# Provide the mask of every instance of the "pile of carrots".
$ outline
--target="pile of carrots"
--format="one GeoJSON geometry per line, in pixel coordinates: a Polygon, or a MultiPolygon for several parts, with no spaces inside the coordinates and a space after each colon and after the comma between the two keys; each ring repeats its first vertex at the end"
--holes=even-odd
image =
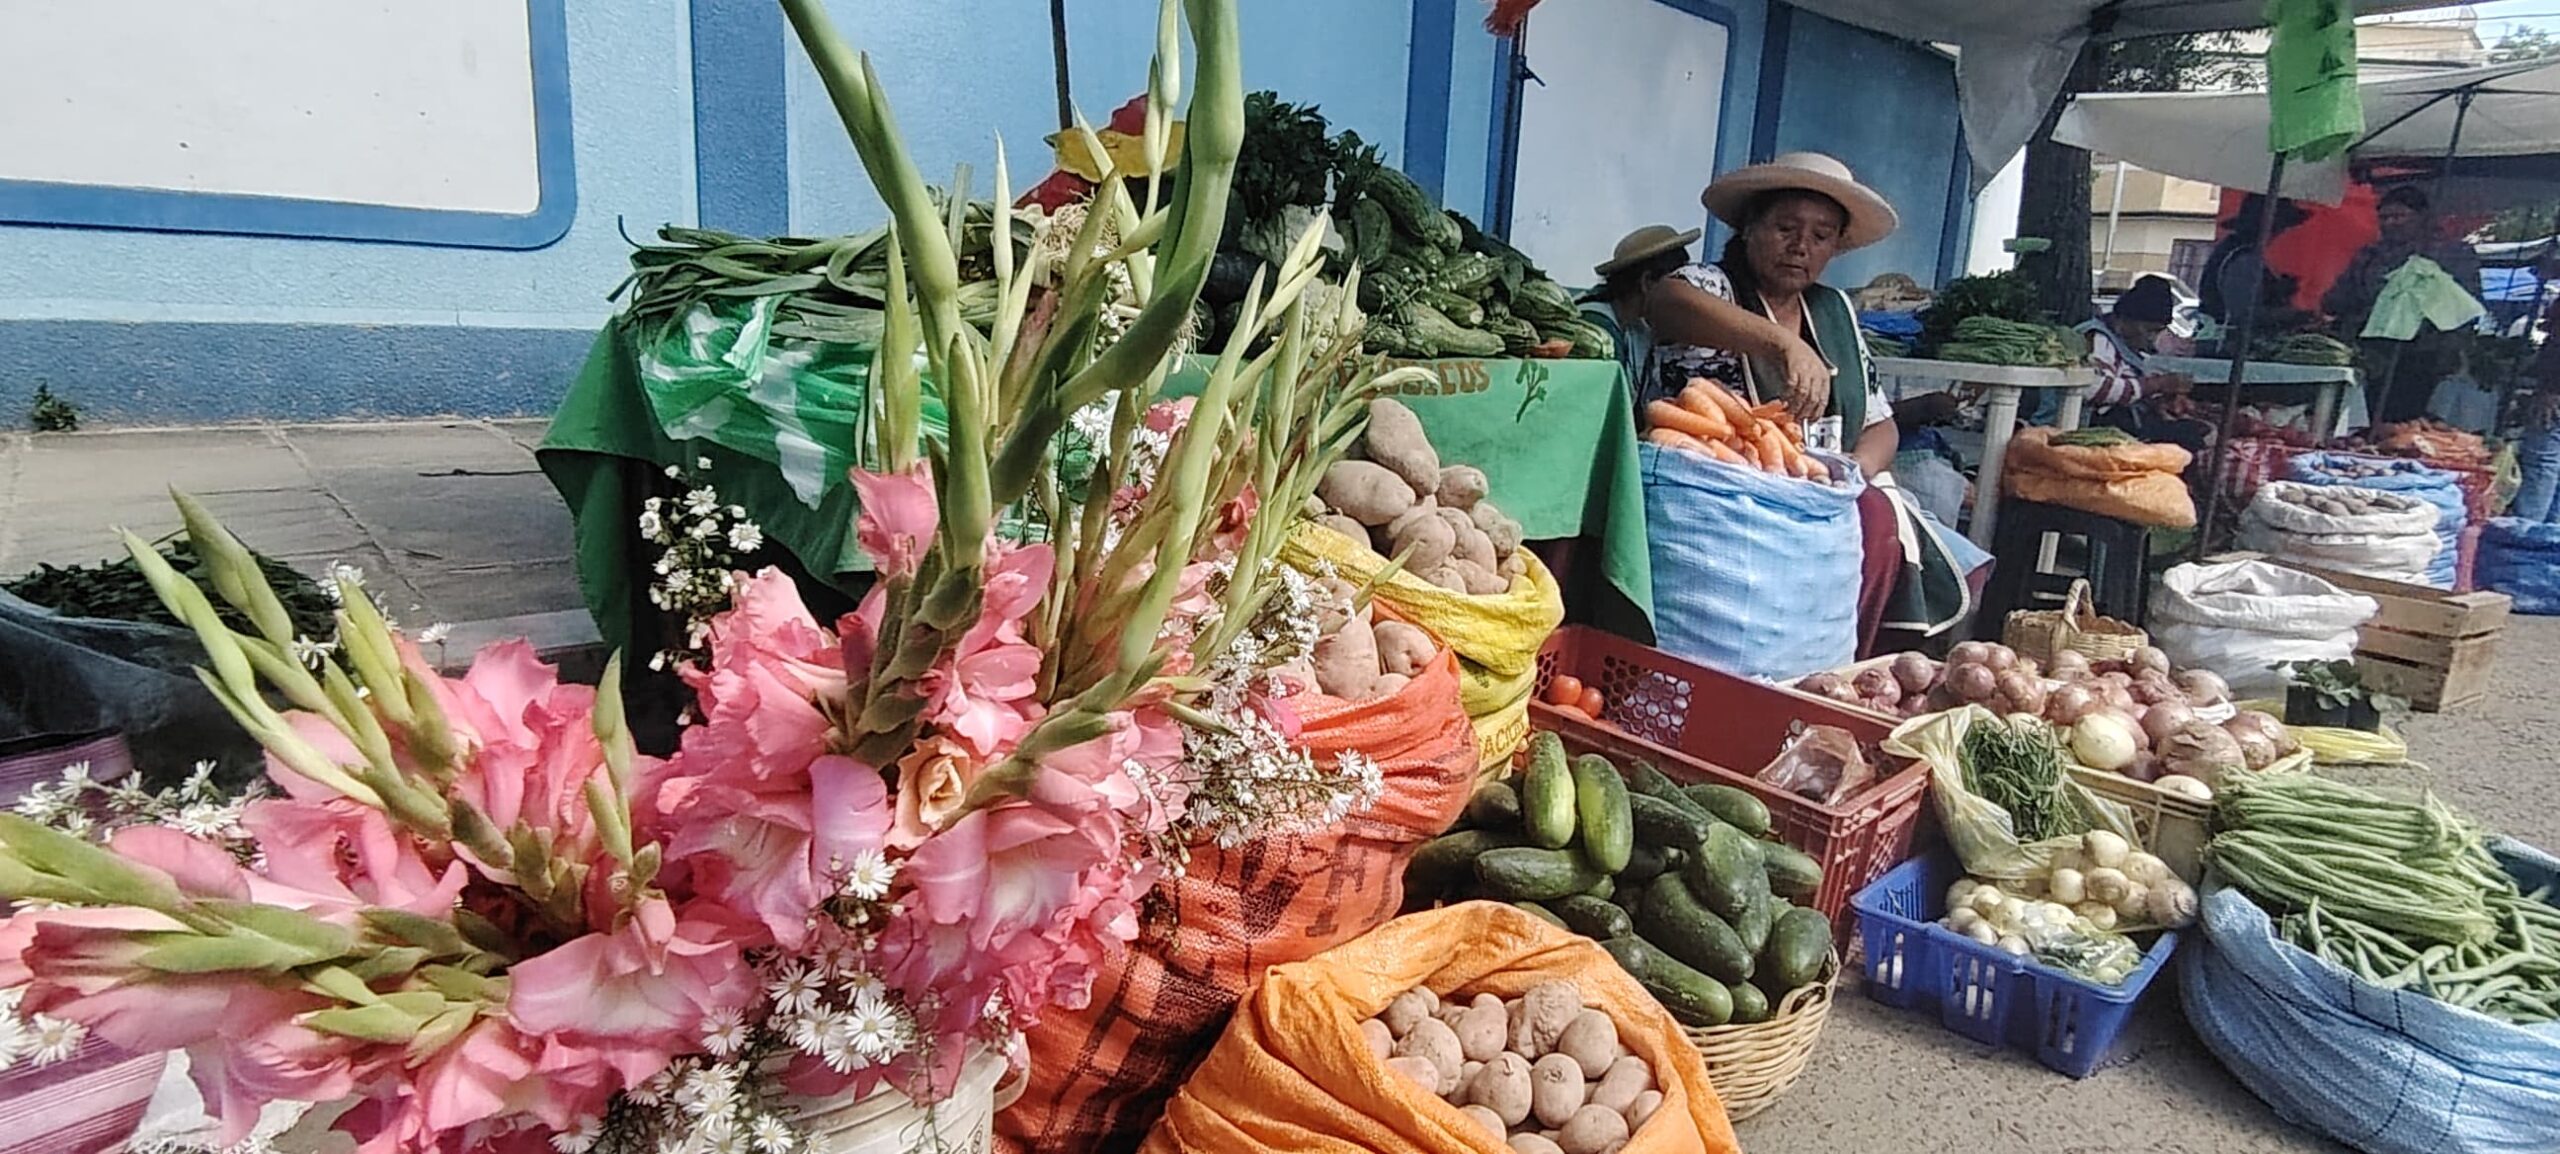
{"type": "Polygon", "coordinates": [[[1692,379],[1675,400],[1655,400],[1646,405],[1647,440],[1658,446],[1702,454],[1730,464],[1750,466],[1772,474],[1820,482],[1835,480],[1830,467],[1803,450],[1801,426],[1788,417],[1784,404],[1775,401],[1754,407],[1712,381],[1692,379]]]}

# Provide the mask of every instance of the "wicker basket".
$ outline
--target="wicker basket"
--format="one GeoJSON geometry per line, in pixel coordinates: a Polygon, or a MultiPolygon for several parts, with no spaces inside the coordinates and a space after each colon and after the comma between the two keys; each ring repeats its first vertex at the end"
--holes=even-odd
{"type": "Polygon", "coordinates": [[[2049,667],[2053,656],[2066,649],[2076,651],[2092,661],[2125,660],[2150,643],[2147,633],[2139,627],[2097,614],[2089,604],[2090,590],[2086,579],[2075,579],[2060,610],[2020,610],[2010,613],[2003,624],[2003,641],[2008,647],[2049,667]]]}
{"type": "Polygon", "coordinates": [[[1759,1023],[1684,1029],[1705,1060],[1708,1076],[1730,1119],[1737,1122],[1757,1114],[1783,1095],[1804,1071],[1828,1017],[1836,992],[1840,961],[1836,951],[1827,959],[1820,979],[1785,995],[1768,1019],[1759,1023]]]}

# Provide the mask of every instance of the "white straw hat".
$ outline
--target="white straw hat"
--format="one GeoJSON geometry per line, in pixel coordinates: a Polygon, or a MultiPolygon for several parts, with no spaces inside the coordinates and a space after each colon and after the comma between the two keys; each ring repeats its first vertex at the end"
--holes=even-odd
{"type": "Polygon", "coordinates": [[[1884,197],[1856,180],[1848,166],[1831,156],[1814,152],[1791,152],[1764,163],[1735,170],[1717,178],[1702,192],[1702,203],[1718,219],[1739,229],[1745,214],[1759,195],[1786,189],[1818,192],[1838,202],[1849,216],[1840,245],[1843,251],[1868,246],[1889,236],[1899,225],[1898,214],[1884,197]]]}

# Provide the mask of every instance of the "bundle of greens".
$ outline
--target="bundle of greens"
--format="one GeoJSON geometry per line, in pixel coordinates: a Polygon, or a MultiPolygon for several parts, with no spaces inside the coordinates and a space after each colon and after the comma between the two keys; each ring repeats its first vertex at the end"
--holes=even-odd
{"type": "MultiPolygon", "coordinates": [[[[47,564],[0,584],[9,594],[66,616],[180,626],[184,624],[166,608],[134,560],[130,557],[84,566],[59,567],[47,564]]],[[[335,635],[334,603],[315,582],[284,563],[260,554],[252,554],[267,582],[274,587],[299,637],[325,639],[335,635]]],[[[179,575],[195,580],[206,577],[204,564],[187,538],[180,536],[159,543],[157,551],[179,575]]],[[[235,610],[225,608],[225,620],[236,628],[248,628],[248,621],[235,610]]]]}
{"type": "MultiPolygon", "coordinates": [[[[841,237],[758,239],[716,230],[668,226],[659,229],[659,244],[634,243],[633,271],[609,296],[627,300],[627,315],[645,334],[660,334],[700,306],[721,306],[768,296],[777,301],[772,335],[778,338],[874,343],[881,337],[881,312],[888,290],[889,231],[883,228],[841,237]]],[[[999,303],[992,245],[996,209],[991,201],[970,201],[957,216],[951,239],[960,268],[959,302],[963,319],[984,330],[996,316],[999,303]]],[[[1017,212],[1010,221],[1015,263],[1025,262],[1037,225],[1017,212]]]]}
{"type": "Polygon", "coordinates": [[[2352,365],[2355,359],[2355,350],[2344,343],[2325,334],[2314,332],[2297,332],[2267,336],[2257,341],[2252,350],[2252,357],[2265,363],[2341,367],[2352,365]]]}
{"type": "Polygon", "coordinates": [[[1947,283],[1929,307],[1919,314],[1922,330],[1917,347],[1927,356],[1943,356],[1942,347],[1955,338],[1959,323],[1973,316],[2020,322],[2042,322],[2047,319],[2039,304],[2034,286],[2012,270],[1997,273],[1959,278],[1947,283]]]}
{"type": "Polygon", "coordinates": [[[1963,739],[1960,758],[1967,790],[2009,813],[2017,839],[2029,843],[2086,830],[2062,792],[2066,769],[2065,758],[2052,730],[2042,725],[2014,725],[1989,717],[1969,727],[1963,739]]]}
{"type": "Polygon", "coordinates": [[[1986,315],[1973,315],[1958,321],[1949,340],[1937,348],[1936,356],[1942,360],[2001,365],[2057,367],[2077,363],[2085,354],[2084,344],[2076,333],[2036,321],[2014,321],[1986,315]]]}

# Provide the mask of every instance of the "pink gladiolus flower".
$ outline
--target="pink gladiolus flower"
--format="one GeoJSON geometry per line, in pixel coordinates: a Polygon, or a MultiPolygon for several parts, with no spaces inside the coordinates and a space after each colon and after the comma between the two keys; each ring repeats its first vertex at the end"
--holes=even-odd
{"type": "Polygon", "coordinates": [[[895,821],[885,842],[890,849],[907,851],[926,841],[959,807],[985,767],[965,744],[939,735],[927,738],[898,763],[898,786],[895,821]]]}
{"type": "Polygon", "coordinates": [[[431,917],[446,917],[469,878],[465,865],[449,861],[441,871],[429,866],[414,841],[394,830],[382,812],[342,798],[334,801],[262,800],[246,806],[241,821],[267,856],[261,869],[247,876],[251,899],[305,911],[350,926],[358,906],[388,906],[431,917]]]}
{"type": "Polygon", "coordinates": [[[694,1047],[703,1017],[722,1009],[742,1009],[756,994],[755,978],[743,960],[743,949],[759,937],[752,922],[713,902],[697,902],[678,913],[659,900],[612,933],[589,934],[511,966],[508,1014],[518,1028],[531,1035],[593,1040],[658,1052],[657,1064],[694,1047]]]}
{"type": "Polygon", "coordinates": [[[1020,547],[991,543],[980,616],[957,642],[947,664],[928,671],[919,681],[927,700],[924,719],[962,739],[981,760],[992,760],[1013,747],[1043,712],[1036,700],[1042,653],[1024,640],[1020,625],[1046,591],[1054,568],[1054,553],[1048,544],[1020,547]]]}
{"type": "Polygon", "coordinates": [[[1186,426],[1196,403],[1196,398],[1184,397],[1170,401],[1160,401],[1150,406],[1144,415],[1143,422],[1146,428],[1169,435],[1177,432],[1186,426]]]}
{"type": "Polygon", "coordinates": [[[938,501],[929,464],[920,461],[903,473],[876,473],[857,468],[849,471],[860,508],[856,524],[857,542],[873,560],[883,579],[902,580],[913,577],[938,528],[938,501]]]}
{"type": "Polygon", "coordinates": [[[688,751],[669,765],[680,773],[663,779],[655,792],[659,826],[667,832],[667,855],[686,864],[699,891],[719,897],[760,920],[775,942],[796,950],[806,941],[808,915],[831,893],[833,869],[864,851],[880,849],[892,821],[886,784],[877,770],[840,754],[813,758],[798,772],[759,776],[751,766],[725,762],[698,776],[680,775],[696,765],[688,736],[688,751]]]}

